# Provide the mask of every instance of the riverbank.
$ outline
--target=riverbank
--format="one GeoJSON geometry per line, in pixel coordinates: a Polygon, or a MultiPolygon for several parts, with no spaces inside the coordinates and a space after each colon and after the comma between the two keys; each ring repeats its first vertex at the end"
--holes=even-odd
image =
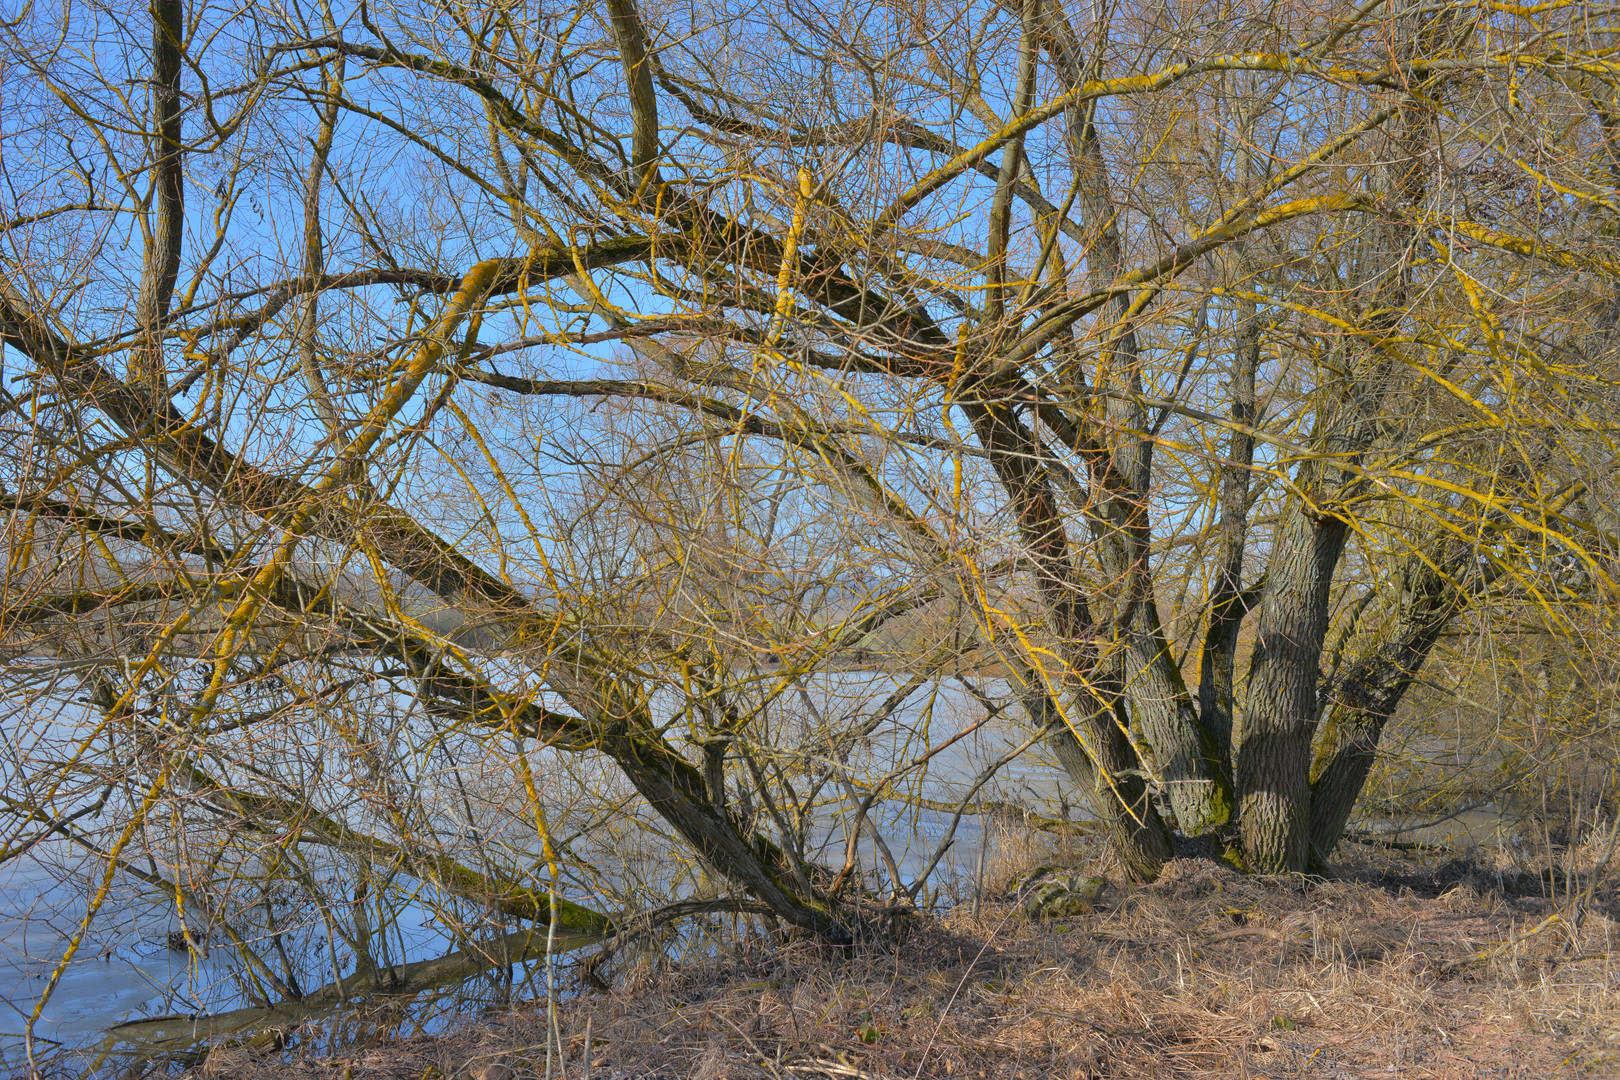
{"type": "MultiPolygon", "coordinates": [[[[1338,880],[1246,879],[1208,860],[1178,859],[1153,886],[1130,887],[1115,879],[1089,915],[1031,921],[1009,895],[971,912],[914,920],[894,948],[872,948],[846,959],[806,943],[758,948],[673,969],[663,963],[630,968],[608,992],[586,992],[558,1010],[567,1077],[577,1080],[869,1077],[1007,1078],[1307,1076],[1506,1077],[1613,1075],[1620,1069],[1620,915],[1613,892],[1599,892],[1581,918],[1535,875],[1500,872],[1485,859],[1428,861],[1351,846],[1338,880]]],[[[502,1080],[545,1075],[544,1011],[529,1007],[482,1016],[447,1034],[396,1041],[339,1056],[273,1059],[220,1048],[196,1074],[260,1080],[456,1077],[502,1080]]]]}

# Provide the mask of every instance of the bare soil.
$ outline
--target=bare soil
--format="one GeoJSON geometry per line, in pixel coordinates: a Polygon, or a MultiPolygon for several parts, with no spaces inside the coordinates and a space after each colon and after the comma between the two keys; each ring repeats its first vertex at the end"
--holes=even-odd
{"type": "MultiPolygon", "coordinates": [[[[976,919],[963,906],[939,918],[910,918],[895,942],[845,955],[804,942],[769,942],[692,962],[635,964],[618,974],[611,992],[583,991],[558,1008],[558,1022],[567,1080],[799,1080],[803,1078],[989,1080],[1218,1077],[1427,1078],[1620,1076],[1620,967],[1613,961],[1620,920],[1612,895],[1582,905],[1557,901],[1541,878],[1463,860],[1425,864],[1348,845],[1337,880],[1244,877],[1208,859],[1180,858],[1151,886],[1113,882],[1091,915],[1057,922],[1031,922],[1010,895],[986,904],[976,919]]],[[[545,1076],[547,1022],[542,1004],[482,1016],[447,1035],[406,1039],[336,1057],[256,1058],[244,1051],[217,1047],[199,1073],[216,1077],[343,1080],[378,1078],[498,1080],[545,1076]]]]}

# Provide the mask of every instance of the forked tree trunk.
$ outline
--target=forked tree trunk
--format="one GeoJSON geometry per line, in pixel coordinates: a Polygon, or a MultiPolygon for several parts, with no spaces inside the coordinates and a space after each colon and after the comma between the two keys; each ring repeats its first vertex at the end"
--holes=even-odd
{"type": "MultiPolygon", "coordinates": [[[[1317,721],[1321,654],[1330,614],[1329,593],[1350,524],[1337,503],[1352,496],[1358,483],[1355,468],[1376,437],[1386,409],[1405,373],[1400,363],[1383,351],[1382,339],[1395,332],[1411,300],[1410,246],[1416,235],[1408,215],[1376,215],[1367,221],[1352,270],[1359,285],[1346,300],[1350,313],[1367,313],[1361,340],[1340,345],[1333,368],[1324,366],[1320,416],[1311,445],[1316,454],[1296,467],[1293,490],[1268,561],[1240,735],[1237,766],[1243,846],[1251,868],[1263,872],[1302,871],[1308,865],[1311,811],[1310,754],[1317,721]]],[[[1424,157],[1430,141],[1430,115],[1424,106],[1409,103],[1402,109],[1389,160],[1374,174],[1392,204],[1417,210],[1425,197],[1424,157]]],[[[1401,48],[1417,49],[1424,34],[1413,34],[1401,48]]]]}
{"type": "MultiPolygon", "coordinates": [[[[1151,534],[1148,502],[1152,479],[1153,440],[1147,433],[1147,413],[1135,396],[1142,392],[1139,343],[1129,313],[1132,296],[1122,292],[1106,309],[1120,318],[1101,330],[1109,339],[1097,362],[1096,389],[1127,391],[1105,399],[1110,431],[1105,462],[1092,477],[1097,504],[1089,513],[1098,563],[1107,581],[1108,635],[1125,643],[1120,676],[1129,706],[1118,716],[1150,758],[1145,764],[1166,787],[1167,800],[1181,830],[1195,835],[1227,823],[1235,808],[1230,772],[1215,736],[1202,722],[1160,621],[1151,564],[1151,534]]],[[[1094,101],[1073,106],[1065,116],[1067,149],[1076,178],[1076,208],[1091,241],[1085,255],[1090,287],[1106,288],[1127,270],[1120,227],[1121,208],[1112,200],[1107,167],[1093,120],[1094,101]]],[[[1041,24],[1049,54],[1070,86],[1084,81],[1091,66],[1061,6],[1054,0],[1043,6],[1041,24]]]]}
{"type": "MultiPolygon", "coordinates": [[[[1023,543],[1035,568],[1038,586],[1047,605],[1065,669],[1055,681],[1082,686],[1077,703],[1067,708],[1065,730],[1050,741],[1071,777],[1096,794],[1095,809],[1106,824],[1117,854],[1135,880],[1151,880],[1171,853],[1169,829],[1152,803],[1138,758],[1121,717],[1123,687],[1113,675],[1120,658],[1098,656],[1097,633],[1087,596],[1077,577],[1066,531],[1038,441],[1008,405],[989,402],[990,390],[980,387],[962,405],[1016,511],[1023,543]]],[[[1026,680],[1029,686],[1043,686],[1049,681],[1031,676],[1026,680]]],[[[1043,708],[1058,711],[1058,704],[1050,701],[1043,708]]]]}
{"type": "Polygon", "coordinates": [[[1427,552],[1410,557],[1399,579],[1395,622],[1376,648],[1358,660],[1322,694],[1326,713],[1312,771],[1309,864],[1321,869],[1340,839],[1373,764],[1384,726],[1417,676],[1443,631],[1468,602],[1471,555],[1463,544],[1451,544],[1448,558],[1435,558],[1427,552]]]}
{"type": "MultiPolygon", "coordinates": [[[[1110,843],[1132,881],[1153,881],[1166,861],[1174,856],[1170,830],[1152,805],[1149,789],[1139,776],[1114,772],[1115,782],[1111,786],[1068,726],[1052,723],[1059,713],[1046,694],[1026,695],[1026,707],[1035,723],[1053,726],[1046,744],[1086,799],[1088,805],[1105,826],[1110,843]]],[[[1114,761],[1127,760],[1132,748],[1116,715],[1087,716],[1084,728],[1093,735],[1087,740],[1114,761]],[[1095,735],[1105,729],[1100,742],[1095,735]]]]}

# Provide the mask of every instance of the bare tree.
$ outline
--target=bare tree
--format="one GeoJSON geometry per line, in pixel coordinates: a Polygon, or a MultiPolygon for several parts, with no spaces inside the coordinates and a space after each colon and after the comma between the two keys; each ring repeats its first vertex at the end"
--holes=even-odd
{"type": "MultiPolygon", "coordinates": [[[[556,897],[614,900],[614,873],[588,871],[589,826],[633,811],[715,882],[705,904],[759,911],[834,943],[857,937],[848,859],[817,860],[818,815],[847,806],[850,857],[867,811],[972,725],[1018,717],[1087,792],[1130,874],[1156,875],[1179,830],[1258,872],[1320,867],[1336,845],[1402,696],[1457,618],[1555,591],[1585,605],[1613,599],[1610,505],[1598,480],[1614,468],[1615,93],[1606,40],[1581,11],[1376,0],[1354,6],[1122,6],[770,3],[734,20],[708,7],[611,2],[555,10],[516,4],[340,9],[30,8],[5,25],[5,249],[7,635],[11,700],[58,710],[18,769],[9,858],[52,835],[90,847],[104,871],[85,926],[133,851],[192,842],[177,807],[201,807],[258,878],[323,890],[311,846],[515,917],[601,934],[613,919],[556,897]],[[887,764],[860,775],[850,748],[921,707],[887,764]],[[833,710],[828,675],[863,668],[894,677],[833,710]],[[972,687],[965,713],[928,710],[944,684],[972,687]],[[440,826],[457,813],[477,837],[458,848],[440,826]],[[119,825],[92,825],[96,798],[121,806],[119,825]],[[494,841],[496,816],[533,832],[494,841]]],[[[890,855],[891,900],[916,894],[890,855]]]]}

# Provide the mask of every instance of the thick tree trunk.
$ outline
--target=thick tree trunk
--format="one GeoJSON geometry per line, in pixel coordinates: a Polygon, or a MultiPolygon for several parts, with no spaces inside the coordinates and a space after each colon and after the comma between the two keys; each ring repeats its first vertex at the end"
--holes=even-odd
{"type": "Polygon", "coordinates": [[[1312,770],[1309,840],[1311,865],[1322,869],[1340,838],[1372,766],[1384,726],[1415,679],[1444,630],[1467,603],[1468,551],[1458,544],[1447,559],[1434,559],[1427,553],[1410,557],[1401,575],[1395,600],[1398,615],[1381,641],[1322,692],[1326,714],[1312,770]]]}
{"type": "Polygon", "coordinates": [[[1107,824],[1117,852],[1134,879],[1151,880],[1170,853],[1169,830],[1153,806],[1138,756],[1118,713],[1124,688],[1110,670],[1122,666],[1118,657],[1100,657],[1088,598],[1077,578],[1064,523],[1046,468],[1039,442],[1008,405],[988,401],[989,393],[980,387],[962,406],[1016,510],[1024,546],[1036,570],[1038,585],[1050,611],[1065,669],[1049,681],[1031,673],[1025,682],[1034,688],[1055,681],[1081,687],[1078,702],[1066,710],[1068,736],[1055,736],[1053,744],[1069,775],[1096,792],[1098,814],[1107,824]]]}
{"type": "MultiPolygon", "coordinates": [[[[1241,826],[1245,855],[1252,869],[1266,873],[1305,869],[1308,848],[1310,751],[1315,726],[1320,659],[1329,616],[1329,589],[1343,546],[1348,524],[1340,518],[1323,515],[1297,500],[1288,511],[1274,547],[1258,621],[1237,764],[1241,826]]],[[[1313,483],[1305,491],[1320,492],[1320,486],[1313,483]]]]}
{"type": "MultiPolygon", "coordinates": [[[[1382,730],[1446,626],[1468,601],[1468,581],[1477,575],[1472,551],[1452,537],[1416,550],[1401,574],[1394,627],[1381,645],[1358,661],[1322,695],[1321,707],[1329,711],[1311,776],[1308,858],[1322,864],[1338,841],[1372,765],[1382,730]]],[[[1410,300],[1411,286],[1407,249],[1415,235],[1409,220],[1394,220],[1375,231],[1370,270],[1380,288],[1368,304],[1383,312],[1373,322],[1391,333],[1410,300]]],[[[1391,199],[1414,209],[1422,204],[1426,193],[1424,158],[1434,141],[1429,110],[1414,103],[1404,108],[1396,140],[1398,151],[1383,169],[1391,199]]],[[[1398,48],[1407,55],[1435,55],[1458,30],[1454,12],[1434,12],[1403,0],[1395,11],[1406,40],[1398,48]]],[[[1376,385],[1359,395],[1364,418],[1376,414],[1383,387],[1376,385]]],[[[1425,92],[1437,95],[1439,87],[1430,86],[1425,92]]]]}
{"type": "MultiPolygon", "coordinates": [[[[1405,215],[1373,216],[1366,223],[1352,269],[1358,284],[1345,299],[1346,310],[1365,319],[1363,339],[1342,343],[1316,392],[1322,404],[1312,443],[1316,455],[1297,466],[1290,502],[1272,548],[1258,624],[1238,748],[1241,830],[1250,867],[1267,873],[1305,870],[1310,850],[1310,750],[1319,714],[1317,702],[1321,654],[1329,618],[1329,592],[1349,527],[1336,504],[1354,494],[1357,464],[1379,434],[1392,394],[1405,375],[1403,364],[1385,353],[1381,342],[1406,317],[1411,291],[1410,248],[1416,233],[1405,215]]],[[[1389,159],[1375,173],[1390,202],[1416,209],[1424,199],[1423,157],[1430,142],[1428,110],[1416,104],[1404,107],[1389,159]]]]}
{"type": "Polygon", "coordinates": [[[1152,757],[1152,766],[1166,787],[1169,802],[1181,830],[1189,835],[1201,834],[1230,822],[1236,811],[1232,779],[1218,737],[1202,721],[1163,630],[1152,594],[1138,601],[1131,621],[1125,680],[1133,730],[1152,757]]]}
{"type": "MultiPolygon", "coordinates": [[[[1132,298],[1125,292],[1109,306],[1118,322],[1101,330],[1109,339],[1097,362],[1096,389],[1122,389],[1129,393],[1105,398],[1110,435],[1104,464],[1093,477],[1098,504],[1090,514],[1099,564],[1109,581],[1111,634],[1125,643],[1122,676],[1128,700],[1130,732],[1149,753],[1149,769],[1163,785],[1179,827],[1192,835],[1227,823],[1234,809],[1232,781],[1215,737],[1202,723],[1159,618],[1150,559],[1151,531],[1147,504],[1152,481],[1152,444],[1145,410],[1134,396],[1142,392],[1139,347],[1134,325],[1127,316],[1132,298]]],[[[1076,180],[1076,208],[1091,241],[1085,256],[1090,287],[1106,288],[1126,269],[1120,225],[1121,208],[1111,198],[1107,167],[1093,122],[1094,102],[1072,108],[1066,118],[1066,140],[1076,180]]],[[[1088,65],[1076,34],[1057,2],[1045,4],[1041,22],[1050,55],[1071,86],[1085,79],[1088,65]]]]}
{"type": "MultiPolygon", "coordinates": [[[[1051,731],[1046,743],[1091,809],[1104,824],[1110,843],[1133,881],[1152,881],[1174,852],[1169,829],[1154,810],[1147,785],[1136,775],[1120,775],[1111,787],[1072,729],[1062,722],[1062,713],[1039,685],[1032,672],[1025,672],[1024,704],[1033,724],[1051,731]],[[1124,808],[1124,814],[1115,810],[1116,805],[1124,808]]],[[[1135,755],[1118,715],[1087,716],[1082,725],[1088,743],[1100,747],[1100,754],[1114,761],[1129,761],[1135,755]],[[1107,735],[1100,743],[1096,733],[1106,726],[1107,735]]]]}

